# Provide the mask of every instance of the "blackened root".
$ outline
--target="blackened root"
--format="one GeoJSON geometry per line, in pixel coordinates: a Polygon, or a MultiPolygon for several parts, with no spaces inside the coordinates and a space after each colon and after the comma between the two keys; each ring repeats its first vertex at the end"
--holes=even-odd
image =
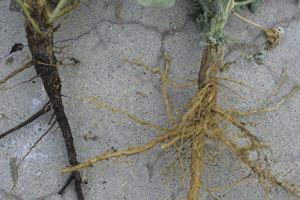
{"type": "Polygon", "coordinates": [[[0,135],[0,139],[15,131],[16,131],[21,128],[32,122],[39,117],[44,114],[51,110],[50,102],[49,102],[39,111],[23,122],[11,129],[1,134],[0,135]]]}

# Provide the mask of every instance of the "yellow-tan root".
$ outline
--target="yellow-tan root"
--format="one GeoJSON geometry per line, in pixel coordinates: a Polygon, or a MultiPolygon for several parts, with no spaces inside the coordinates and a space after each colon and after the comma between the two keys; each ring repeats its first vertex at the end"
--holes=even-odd
{"type": "Polygon", "coordinates": [[[204,142],[205,136],[204,132],[199,135],[200,136],[194,137],[196,138],[192,140],[191,153],[191,157],[190,172],[191,176],[190,187],[188,195],[188,200],[198,200],[199,186],[200,184],[201,186],[201,181],[203,165],[203,158],[204,152],[203,150],[204,146],[204,142]]]}
{"type": "Polygon", "coordinates": [[[108,153],[106,152],[102,154],[96,158],[89,159],[89,160],[76,166],[68,168],[65,169],[60,172],[60,175],[63,175],[65,173],[70,172],[81,169],[82,168],[86,168],[90,166],[95,163],[100,162],[107,159],[119,157],[124,155],[128,156],[131,155],[138,154],[147,150],[153,147],[159,143],[160,143],[173,136],[176,135],[176,132],[167,132],[160,135],[145,145],[127,150],[123,150],[116,152],[112,153],[108,153]]]}
{"type": "MultiPolygon", "coordinates": [[[[180,107],[179,109],[190,108],[180,119],[181,121],[177,123],[173,118],[170,111],[167,112],[170,120],[174,122],[172,128],[161,128],[148,122],[144,122],[129,114],[117,109],[111,108],[99,102],[95,97],[85,98],[81,98],[101,108],[106,108],[112,111],[121,113],[142,124],[165,132],[159,135],[154,139],[142,146],[119,151],[120,152],[108,153],[106,152],[97,157],[75,166],[64,169],[59,173],[62,174],[76,170],[85,169],[95,163],[111,158],[118,158],[115,162],[120,161],[120,157],[124,155],[126,156],[138,154],[151,148],[162,142],[162,148],[169,148],[174,146],[179,157],[168,169],[167,174],[170,168],[175,168],[175,162],[179,162],[182,169],[183,167],[181,156],[185,154],[190,150],[191,152],[190,173],[191,175],[190,188],[187,199],[192,200],[198,199],[199,189],[202,188],[207,191],[212,198],[214,198],[211,193],[220,189],[224,189],[230,187],[231,185],[216,189],[205,186],[201,180],[203,165],[208,163],[210,158],[217,155],[204,148],[205,140],[213,140],[225,145],[231,151],[246,165],[256,174],[264,179],[269,179],[275,184],[284,188],[290,193],[300,198],[300,192],[292,186],[283,181],[278,179],[267,170],[262,168],[262,164],[265,158],[259,158],[255,163],[249,159],[250,152],[256,152],[263,155],[263,151],[266,149],[272,152],[272,148],[264,144],[243,125],[237,118],[239,115],[248,115],[254,113],[263,113],[269,111],[274,110],[288,98],[292,96],[296,91],[300,89],[300,86],[296,87],[293,91],[279,102],[274,108],[266,109],[266,105],[260,102],[250,86],[232,79],[216,78],[214,72],[202,70],[199,75],[199,90],[196,96],[189,102],[180,107]],[[219,89],[215,80],[222,79],[233,82],[248,87],[260,104],[262,109],[241,113],[216,106],[216,96],[219,89]],[[238,142],[224,134],[229,124],[236,126],[240,131],[239,137],[247,140],[248,144],[244,146],[239,145],[238,142]],[[221,121],[227,122],[225,128],[220,129],[217,123],[221,121]],[[191,145],[189,150],[183,150],[187,145],[191,145]],[[204,157],[204,152],[212,154],[204,157]]],[[[158,73],[161,77],[164,84],[163,90],[165,102],[168,106],[168,101],[165,88],[165,83],[170,82],[173,86],[178,87],[173,80],[167,78],[167,72],[155,71],[142,64],[131,62],[134,64],[145,67],[154,73],[158,73]]],[[[218,63],[215,61],[207,66],[206,70],[213,64],[217,63],[215,67],[219,67],[218,63]]],[[[278,92],[279,86],[268,101],[278,92]]],[[[165,54],[165,56],[168,65],[169,60],[165,54]]],[[[208,51],[214,51],[212,48],[208,51]]]]}

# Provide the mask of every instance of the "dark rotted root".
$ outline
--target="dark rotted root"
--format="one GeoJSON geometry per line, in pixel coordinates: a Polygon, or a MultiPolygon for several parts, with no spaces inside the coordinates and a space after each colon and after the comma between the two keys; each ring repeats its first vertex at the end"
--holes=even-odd
{"type": "Polygon", "coordinates": [[[39,117],[44,114],[50,111],[51,109],[50,102],[48,102],[42,109],[33,115],[23,122],[11,129],[1,134],[0,135],[0,139],[8,135],[9,134],[18,130],[30,123],[32,122],[39,117]]]}
{"type": "MultiPolygon", "coordinates": [[[[72,181],[73,179],[74,181],[74,177],[73,174],[71,174],[64,185],[59,191],[58,194],[62,195],[63,192],[68,186],[72,181]]],[[[89,184],[87,183],[89,182],[85,181],[82,183],[89,184]]],[[[75,180],[75,184],[76,186],[76,182],[75,180]]]]}
{"type": "MultiPolygon", "coordinates": [[[[79,164],[76,157],[76,153],[71,130],[67,117],[64,111],[64,107],[62,101],[61,87],[62,87],[57,67],[58,62],[54,54],[53,47],[53,24],[46,24],[47,19],[51,16],[51,10],[50,1],[41,1],[33,0],[29,2],[32,9],[30,10],[31,16],[41,31],[39,32],[35,29],[27,17],[25,17],[25,25],[26,37],[28,42],[28,46],[34,61],[34,65],[36,72],[42,80],[44,88],[50,100],[51,108],[52,108],[57,122],[62,132],[67,151],[68,159],[68,166],[75,166],[79,164]]],[[[82,180],[79,171],[75,171],[71,173],[72,178],[69,178],[64,186],[68,186],[71,179],[75,179],[75,190],[78,200],[83,200],[84,198],[81,187],[82,180]]]]}
{"type": "Polygon", "coordinates": [[[32,59],[31,61],[27,63],[20,68],[14,71],[1,80],[0,81],[0,85],[2,85],[1,89],[0,90],[2,90],[3,89],[6,82],[8,80],[13,77],[17,74],[28,68],[29,68],[34,65],[34,61],[32,59]]]}
{"type": "MultiPolygon", "coordinates": [[[[76,152],[70,127],[68,120],[65,114],[61,96],[61,83],[59,75],[57,70],[56,63],[56,59],[51,51],[52,59],[50,54],[46,51],[42,52],[43,53],[47,52],[46,55],[39,55],[36,49],[41,49],[44,47],[48,48],[48,44],[39,48],[39,39],[35,38],[30,42],[28,42],[32,44],[35,40],[37,42],[35,45],[30,47],[32,54],[37,53],[38,55],[35,55],[35,59],[40,58],[46,58],[44,59],[40,59],[38,63],[46,63],[44,64],[36,64],[35,67],[37,74],[40,74],[43,84],[51,103],[51,107],[53,108],[55,116],[63,135],[67,150],[69,165],[72,166],[79,164],[76,157],[76,152]]],[[[77,200],[83,200],[84,198],[83,193],[81,187],[82,180],[79,172],[72,172],[72,177],[75,181],[75,191],[77,195],[77,200]]],[[[69,178],[65,186],[68,186],[70,182],[69,178]]],[[[33,38],[29,37],[28,41],[33,38]]],[[[43,38],[42,40],[44,41],[47,39],[43,38]]],[[[63,192],[64,187],[60,192],[63,192]]]]}

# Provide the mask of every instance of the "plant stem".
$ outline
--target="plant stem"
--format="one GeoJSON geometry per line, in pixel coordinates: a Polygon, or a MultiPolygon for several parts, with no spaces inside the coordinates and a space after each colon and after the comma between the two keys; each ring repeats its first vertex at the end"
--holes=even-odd
{"type": "Polygon", "coordinates": [[[60,11],[59,15],[57,16],[60,17],[69,12],[73,10],[74,10],[77,5],[71,5],[67,7],[60,11]]]}
{"type": "Polygon", "coordinates": [[[54,11],[50,17],[47,21],[46,24],[52,24],[56,18],[58,18],[62,8],[64,7],[67,1],[68,0],[60,0],[57,6],[54,11]]]}
{"type": "Polygon", "coordinates": [[[74,5],[72,10],[71,10],[67,16],[67,18],[66,16],[62,23],[57,26],[54,30],[54,32],[58,30],[67,20],[73,12],[75,8],[75,5],[74,5]]]}
{"type": "Polygon", "coordinates": [[[247,56],[243,50],[243,49],[239,43],[238,41],[233,38],[229,36],[229,39],[233,40],[239,47],[242,52],[243,56],[246,57],[247,57],[247,56]]]}
{"type": "Polygon", "coordinates": [[[256,1],[257,0],[245,0],[247,1],[239,2],[234,2],[234,6],[240,6],[252,3],[256,1]]]}
{"type": "Polygon", "coordinates": [[[204,11],[205,12],[210,13],[211,11],[207,5],[206,4],[204,0],[198,0],[198,2],[201,6],[201,7],[204,11]]]}
{"type": "Polygon", "coordinates": [[[35,22],[31,17],[26,7],[23,3],[22,0],[15,0],[21,7],[23,9],[24,13],[28,19],[31,23],[34,28],[39,34],[43,34],[41,30],[40,30],[35,22]]]}
{"type": "Polygon", "coordinates": [[[223,29],[227,21],[230,14],[230,9],[231,11],[234,7],[234,1],[232,0],[228,0],[223,2],[219,1],[216,6],[219,10],[216,15],[212,19],[210,27],[211,27],[209,32],[207,32],[213,35],[223,33],[223,29]],[[222,11],[220,11],[220,9],[221,7],[222,11]]]}
{"type": "Polygon", "coordinates": [[[233,9],[232,12],[232,13],[238,17],[239,18],[257,27],[261,28],[266,31],[267,31],[267,29],[263,27],[248,20],[244,18],[235,12],[234,11],[233,9]]]}

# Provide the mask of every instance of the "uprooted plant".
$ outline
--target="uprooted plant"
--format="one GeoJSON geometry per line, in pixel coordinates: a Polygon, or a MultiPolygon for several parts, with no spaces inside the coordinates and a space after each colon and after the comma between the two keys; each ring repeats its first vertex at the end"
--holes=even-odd
{"type": "MultiPolygon", "coordinates": [[[[154,139],[142,146],[138,147],[132,147],[127,150],[123,150],[111,153],[105,152],[100,155],[85,162],[62,170],[61,174],[77,171],[83,168],[84,170],[93,164],[111,158],[116,158],[116,161],[120,161],[120,157],[124,155],[127,156],[141,153],[162,142],[162,149],[173,147],[179,156],[171,167],[174,167],[176,162],[178,162],[184,177],[182,158],[189,153],[190,160],[189,167],[191,177],[187,199],[192,200],[198,199],[199,189],[203,188],[215,199],[212,192],[227,188],[235,184],[216,189],[207,187],[202,180],[202,171],[204,165],[211,162],[220,155],[226,146],[241,162],[251,170],[250,174],[255,174],[259,176],[261,181],[270,180],[276,185],[282,187],[292,194],[300,198],[300,191],[296,189],[293,185],[281,180],[271,173],[269,162],[266,152],[272,152],[272,148],[266,144],[248,130],[243,122],[239,120],[239,116],[262,113],[274,110],[288,98],[292,96],[300,87],[296,87],[289,95],[284,98],[272,109],[267,109],[266,106],[270,99],[265,103],[261,103],[252,90],[250,86],[232,79],[216,77],[220,64],[219,59],[219,49],[227,39],[232,39],[238,44],[242,51],[243,55],[257,65],[257,60],[265,56],[266,52],[279,43],[280,39],[280,35],[278,29],[265,29],[267,34],[267,44],[265,49],[249,56],[246,55],[237,41],[225,34],[223,29],[231,12],[236,13],[234,12],[251,3],[258,2],[254,0],[235,1],[233,0],[216,0],[212,1],[196,0],[196,4],[197,22],[204,24],[204,30],[201,36],[204,36],[205,40],[199,43],[204,47],[199,75],[198,73],[199,78],[192,83],[182,86],[176,85],[174,81],[167,78],[168,69],[170,60],[165,53],[166,65],[165,72],[153,70],[138,62],[140,59],[134,62],[123,60],[132,64],[144,67],[152,72],[160,75],[163,83],[163,92],[168,116],[172,124],[172,128],[161,128],[153,124],[142,121],[131,115],[120,110],[109,107],[104,104],[100,103],[96,97],[79,97],[100,108],[106,108],[114,112],[119,112],[146,126],[156,128],[160,134],[154,139]],[[225,86],[217,81],[224,80],[233,82],[249,88],[254,95],[256,99],[262,106],[255,110],[247,112],[239,112],[230,108],[222,108],[216,105],[217,93],[220,90],[219,85],[225,86]],[[176,109],[175,114],[179,121],[172,116],[169,107],[169,103],[166,92],[166,87],[167,83],[171,83],[173,87],[182,88],[198,83],[198,90],[196,96],[189,102],[176,109]],[[213,141],[215,148],[221,152],[212,152],[205,145],[208,141],[213,141]],[[185,108],[190,109],[181,117],[176,114],[177,111],[185,108]],[[239,131],[239,133],[234,133],[229,130],[229,126],[235,126],[239,131]],[[257,156],[253,159],[249,157],[253,152],[257,156]],[[242,139],[245,143],[239,143],[242,139]],[[215,9],[212,10],[213,5],[215,9]]],[[[283,77],[273,95],[277,93],[281,86],[285,81],[285,77],[283,77]]],[[[268,187],[262,183],[266,194],[269,192],[268,187]]],[[[224,56],[224,51],[222,51],[221,64],[224,56]]],[[[157,5],[147,4],[147,6],[157,7],[157,5]]],[[[236,95],[241,96],[229,88],[236,95]]],[[[175,1],[170,0],[170,5],[175,1]]],[[[167,7],[164,5],[163,10],[167,7]]]]}
{"type": "MultiPolygon", "coordinates": [[[[17,166],[17,171],[20,164],[32,149],[41,139],[47,133],[58,123],[63,135],[68,154],[69,165],[74,166],[80,163],[76,160],[76,153],[69,123],[64,111],[64,107],[62,101],[61,87],[62,87],[60,78],[57,69],[57,65],[62,64],[55,58],[53,47],[53,33],[61,27],[79,4],[78,0],[60,0],[56,5],[55,9],[52,10],[52,6],[53,2],[50,0],[15,0],[22,7],[25,20],[26,39],[27,38],[29,48],[32,56],[32,60],[19,69],[13,72],[0,81],[0,84],[4,85],[6,81],[18,73],[32,66],[34,66],[38,76],[41,78],[46,92],[50,100],[41,110],[16,127],[5,132],[0,135],[1,138],[31,122],[48,111],[53,110],[53,114],[56,118],[50,127],[23,158],[17,166]],[[53,27],[53,22],[58,18],[66,14],[68,15],[65,18],[57,27],[53,27]]],[[[75,171],[71,173],[71,174],[66,183],[59,192],[61,194],[73,179],[75,182],[75,189],[78,199],[82,200],[84,199],[81,187],[82,180],[79,172],[75,171]]],[[[80,0],[82,2],[89,4],[88,0],[80,0]]],[[[11,190],[15,187],[17,180],[16,180],[11,190]]]]}

